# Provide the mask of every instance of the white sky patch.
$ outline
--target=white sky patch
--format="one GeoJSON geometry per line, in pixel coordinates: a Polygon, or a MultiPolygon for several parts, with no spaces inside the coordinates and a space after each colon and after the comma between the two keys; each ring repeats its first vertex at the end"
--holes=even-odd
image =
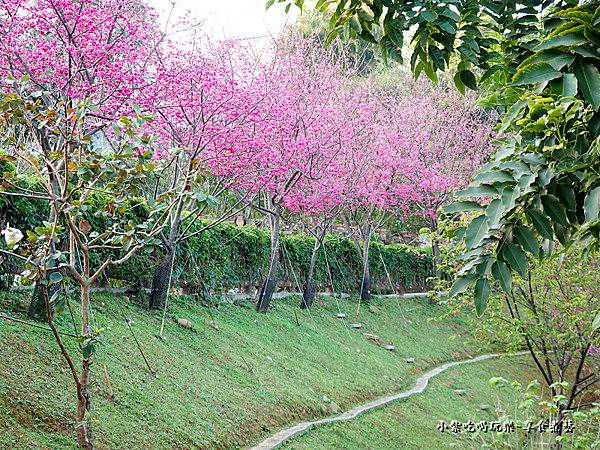
{"type": "MultiPolygon", "coordinates": [[[[278,36],[284,27],[286,23],[293,23],[299,14],[299,9],[292,4],[289,14],[285,14],[285,4],[275,4],[265,12],[266,0],[176,0],[172,21],[187,10],[191,12],[192,17],[205,21],[201,29],[214,39],[241,38],[257,38],[265,36],[278,36]]],[[[144,0],[159,13],[161,21],[164,24],[172,7],[172,2],[168,0],[144,0]]]]}

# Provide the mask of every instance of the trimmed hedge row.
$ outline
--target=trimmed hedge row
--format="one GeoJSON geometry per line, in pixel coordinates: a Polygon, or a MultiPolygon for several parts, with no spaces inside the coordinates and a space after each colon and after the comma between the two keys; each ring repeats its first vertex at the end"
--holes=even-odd
{"type": "MultiPolygon", "coordinates": [[[[232,224],[224,223],[180,244],[177,249],[173,272],[173,280],[179,279],[199,285],[203,289],[216,291],[220,289],[260,285],[267,268],[270,251],[270,232],[252,226],[238,227],[232,224]]],[[[374,291],[379,286],[385,287],[383,291],[390,291],[387,271],[394,287],[399,288],[425,284],[426,279],[432,275],[432,263],[430,253],[412,248],[403,244],[387,245],[372,241],[369,261],[374,291]]],[[[328,236],[317,257],[313,280],[323,289],[328,286],[339,292],[357,293],[360,289],[362,266],[355,244],[348,239],[337,236],[328,236]]],[[[279,275],[278,279],[293,290],[304,287],[314,244],[314,238],[306,235],[281,235],[279,275]]]]}
{"type": "MultiPolygon", "coordinates": [[[[252,226],[239,227],[228,223],[223,223],[181,243],[177,248],[173,274],[174,286],[179,279],[183,284],[190,283],[207,292],[233,288],[257,286],[261,284],[268,267],[270,248],[270,236],[268,231],[252,226]]],[[[385,246],[376,241],[372,241],[369,261],[374,291],[391,291],[388,276],[395,288],[400,289],[415,285],[424,285],[427,278],[433,274],[430,253],[399,244],[385,246]]],[[[328,236],[317,257],[314,278],[322,290],[328,287],[338,292],[358,293],[360,289],[362,269],[358,252],[353,242],[339,236],[328,236]]],[[[305,235],[281,235],[279,280],[287,287],[293,290],[302,289],[305,283],[315,238],[305,235]]],[[[24,231],[38,225],[40,220],[40,212],[46,210],[44,202],[0,195],[0,212],[7,221],[24,231]]],[[[161,258],[163,249],[156,249],[151,252],[140,252],[125,265],[114,269],[110,276],[121,280],[127,285],[134,285],[140,277],[149,279],[161,258]]],[[[100,194],[90,197],[90,207],[84,216],[92,225],[92,229],[100,231],[106,228],[105,218],[93,216],[93,211],[100,209],[111,200],[100,194]]],[[[132,201],[126,212],[126,219],[141,221],[148,217],[148,211],[137,202],[132,201]]],[[[92,255],[92,264],[97,267],[108,257],[118,258],[109,249],[92,255]]],[[[198,221],[190,231],[206,226],[206,222],[198,221]]],[[[3,270],[0,264],[0,275],[7,269],[3,270]]]]}

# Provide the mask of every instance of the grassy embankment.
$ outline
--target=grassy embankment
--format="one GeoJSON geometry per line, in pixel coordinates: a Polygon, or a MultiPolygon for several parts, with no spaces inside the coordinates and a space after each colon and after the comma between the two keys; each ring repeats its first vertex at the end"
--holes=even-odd
{"type": "MultiPolygon", "coordinates": [[[[352,421],[323,426],[312,430],[308,434],[295,438],[281,448],[288,450],[328,450],[334,448],[348,450],[391,450],[454,449],[481,449],[483,443],[491,444],[495,440],[502,439],[494,433],[469,433],[453,434],[449,431],[441,432],[436,428],[442,420],[448,427],[453,419],[466,424],[470,419],[476,424],[483,421],[490,423],[498,418],[497,407],[515,414],[520,399],[514,389],[508,386],[503,388],[491,387],[489,383],[490,378],[500,376],[510,381],[517,380],[526,383],[540,377],[527,355],[502,359],[494,359],[451,368],[431,380],[427,390],[421,395],[416,395],[383,408],[379,408],[352,421]],[[465,395],[456,395],[453,390],[466,390],[465,395]],[[488,410],[481,410],[481,405],[490,405],[488,410]]],[[[515,443],[517,435],[510,435],[511,443],[515,443]]],[[[544,434],[545,442],[549,441],[551,434],[544,434]]],[[[523,437],[519,436],[523,445],[523,437]]]]}
{"type": "MultiPolygon", "coordinates": [[[[412,388],[420,373],[450,360],[463,359],[477,349],[463,346],[464,322],[458,318],[428,322],[443,311],[422,300],[373,300],[382,314],[374,314],[362,306],[357,318],[355,301],[328,299],[309,313],[298,309],[301,326],[297,326],[293,313],[300,299],[275,300],[276,308],[266,316],[257,316],[249,302],[238,306],[223,303],[218,310],[200,306],[188,297],[171,297],[163,341],[157,338],[161,322],[161,313],[148,311],[120,297],[93,293],[93,316],[96,326],[103,329],[104,346],[99,349],[93,369],[92,402],[97,449],[223,449],[248,447],[285,426],[302,420],[321,417],[322,396],[326,395],[345,410],[373,398],[412,388]],[[125,323],[125,317],[132,320],[132,326],[157,377],[151,376],[125,323]],[[380,336],[380,344],[394,344],[397,351],[391,352],[362,336],[363,332],[373,332],[380,336]],[[173,322],[178,318],[190,319],[194,326],[192,331],[173,322]],[[106,368],[115,396],[110,396],[102,365],[106,368]],[[360,331],[344,326],[351,322],[362,322],[360,331]],[[338,312],[346,313],[346,321],[333,317],[338,312]],[[415,357],[415,365],[404,363],[405,357],[415,357]],[[213,319],[219,329],[209,326],[213,319]]],[[[51,332],[0,319],[0,449],[74,449],[74,386],[51,332]]],[[[4,294],[0,299],[0,311],[24,319],[25,306],[16,294],[4,294]]],[[[68,312],[55,320],[60,331],[73,332],[73,325],[68,312]]],[[[413,430],[429,428],[437,417],[425,415],[413,430]]],[[[66,337],[65,341],[72,356],[77,360],[79,351],[73,339],[66,337]]]]}

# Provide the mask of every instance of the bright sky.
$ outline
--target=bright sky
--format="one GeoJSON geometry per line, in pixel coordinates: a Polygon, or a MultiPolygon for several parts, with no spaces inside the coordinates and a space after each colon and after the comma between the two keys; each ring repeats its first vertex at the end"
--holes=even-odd
{"type": "MultiPolygon", "coordinates": [[[[177,15],[182,14],[186,9],[199,19],[206,19],[203,30],[216,39],[234,37],[249,38],[272,35],[277,36],[282,29],[286,22],[292,23],[299,14],[298,8],[292,5],[289,15],[285,13],[285,5],[275,4],[265,13],[266,0],[174,0],[176,4],[175,11],[177,15]]],[[[155,8],[160,15],[162,20],[167,16],[172,4],[171,0],[145,0],[148,4],[155,8]]]]}

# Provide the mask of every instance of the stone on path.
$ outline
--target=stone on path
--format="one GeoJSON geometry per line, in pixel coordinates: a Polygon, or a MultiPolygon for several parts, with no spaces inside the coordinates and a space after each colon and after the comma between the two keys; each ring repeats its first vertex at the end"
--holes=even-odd
{"type": "Polygon", "coordinates": [[[341,319],[345,318],[345,314],[341,313],[337,313],[339,314],[336,314],[336,318],[340,318],[341,319]]]}
{"type": "Polygon", "coordinates": [[[327,403],[322,404],[321,408],[324,414],[336,414],[340,412],[341,410],[340,406],[335,403],[336,402],[332,402],[328,404],[325,404],[327,403]]]}
{"type": "Polygon", "coordinates": [[[190,321],[186,319],[180,318],[177,321],[178,324],[185,328],[190,329],[192,328],[192,325],[190,321]]]}
{"type": "Polygon", "coordinates": [[[370,339],[378,340],[380,336],[369,333],[363,333],[363,337],[364,336],[370,339]]]}
{"type": "Polygon", "coordinates": [[[395,351],[395,346],[391,345],[387,345],[383,347],[387,350],[393,351],[394,349],[395,351]]]}
{"type": "Polygon", "coordinates": [[[361,328],[361,324],[359,323],[356,323],[348,325],[353,328],[361,328]]]}
{"type": "Polygon", "coordinates": [[[407,363],[414,363],[415,361],[415,359],[413,358],[406,358],[403,360],[407,363]]]}
{"type": "Polygon", "coordinates": [[[369,309],[372,312],[376,314],[380,314],[381,313],[379,309],[378,308],[374,306],[370,306],[369,309]]]}
{"type": "Polygon", "coordinates": [[[463,395],[467,392],[465,391],[467,390],[458,389],[454,390],[454,393],[458,395],[463,395]]]}
{"type": "Polygon", "coordinates": [[[482,410],[488,410],[490,407],[490,405],[481,405],[480,408],[482,410]]]}
{"type": "Polygon", "coordinates": [[[328,403],[332,401],[325,395],[322,396],[323,402],[328,403]]]}

